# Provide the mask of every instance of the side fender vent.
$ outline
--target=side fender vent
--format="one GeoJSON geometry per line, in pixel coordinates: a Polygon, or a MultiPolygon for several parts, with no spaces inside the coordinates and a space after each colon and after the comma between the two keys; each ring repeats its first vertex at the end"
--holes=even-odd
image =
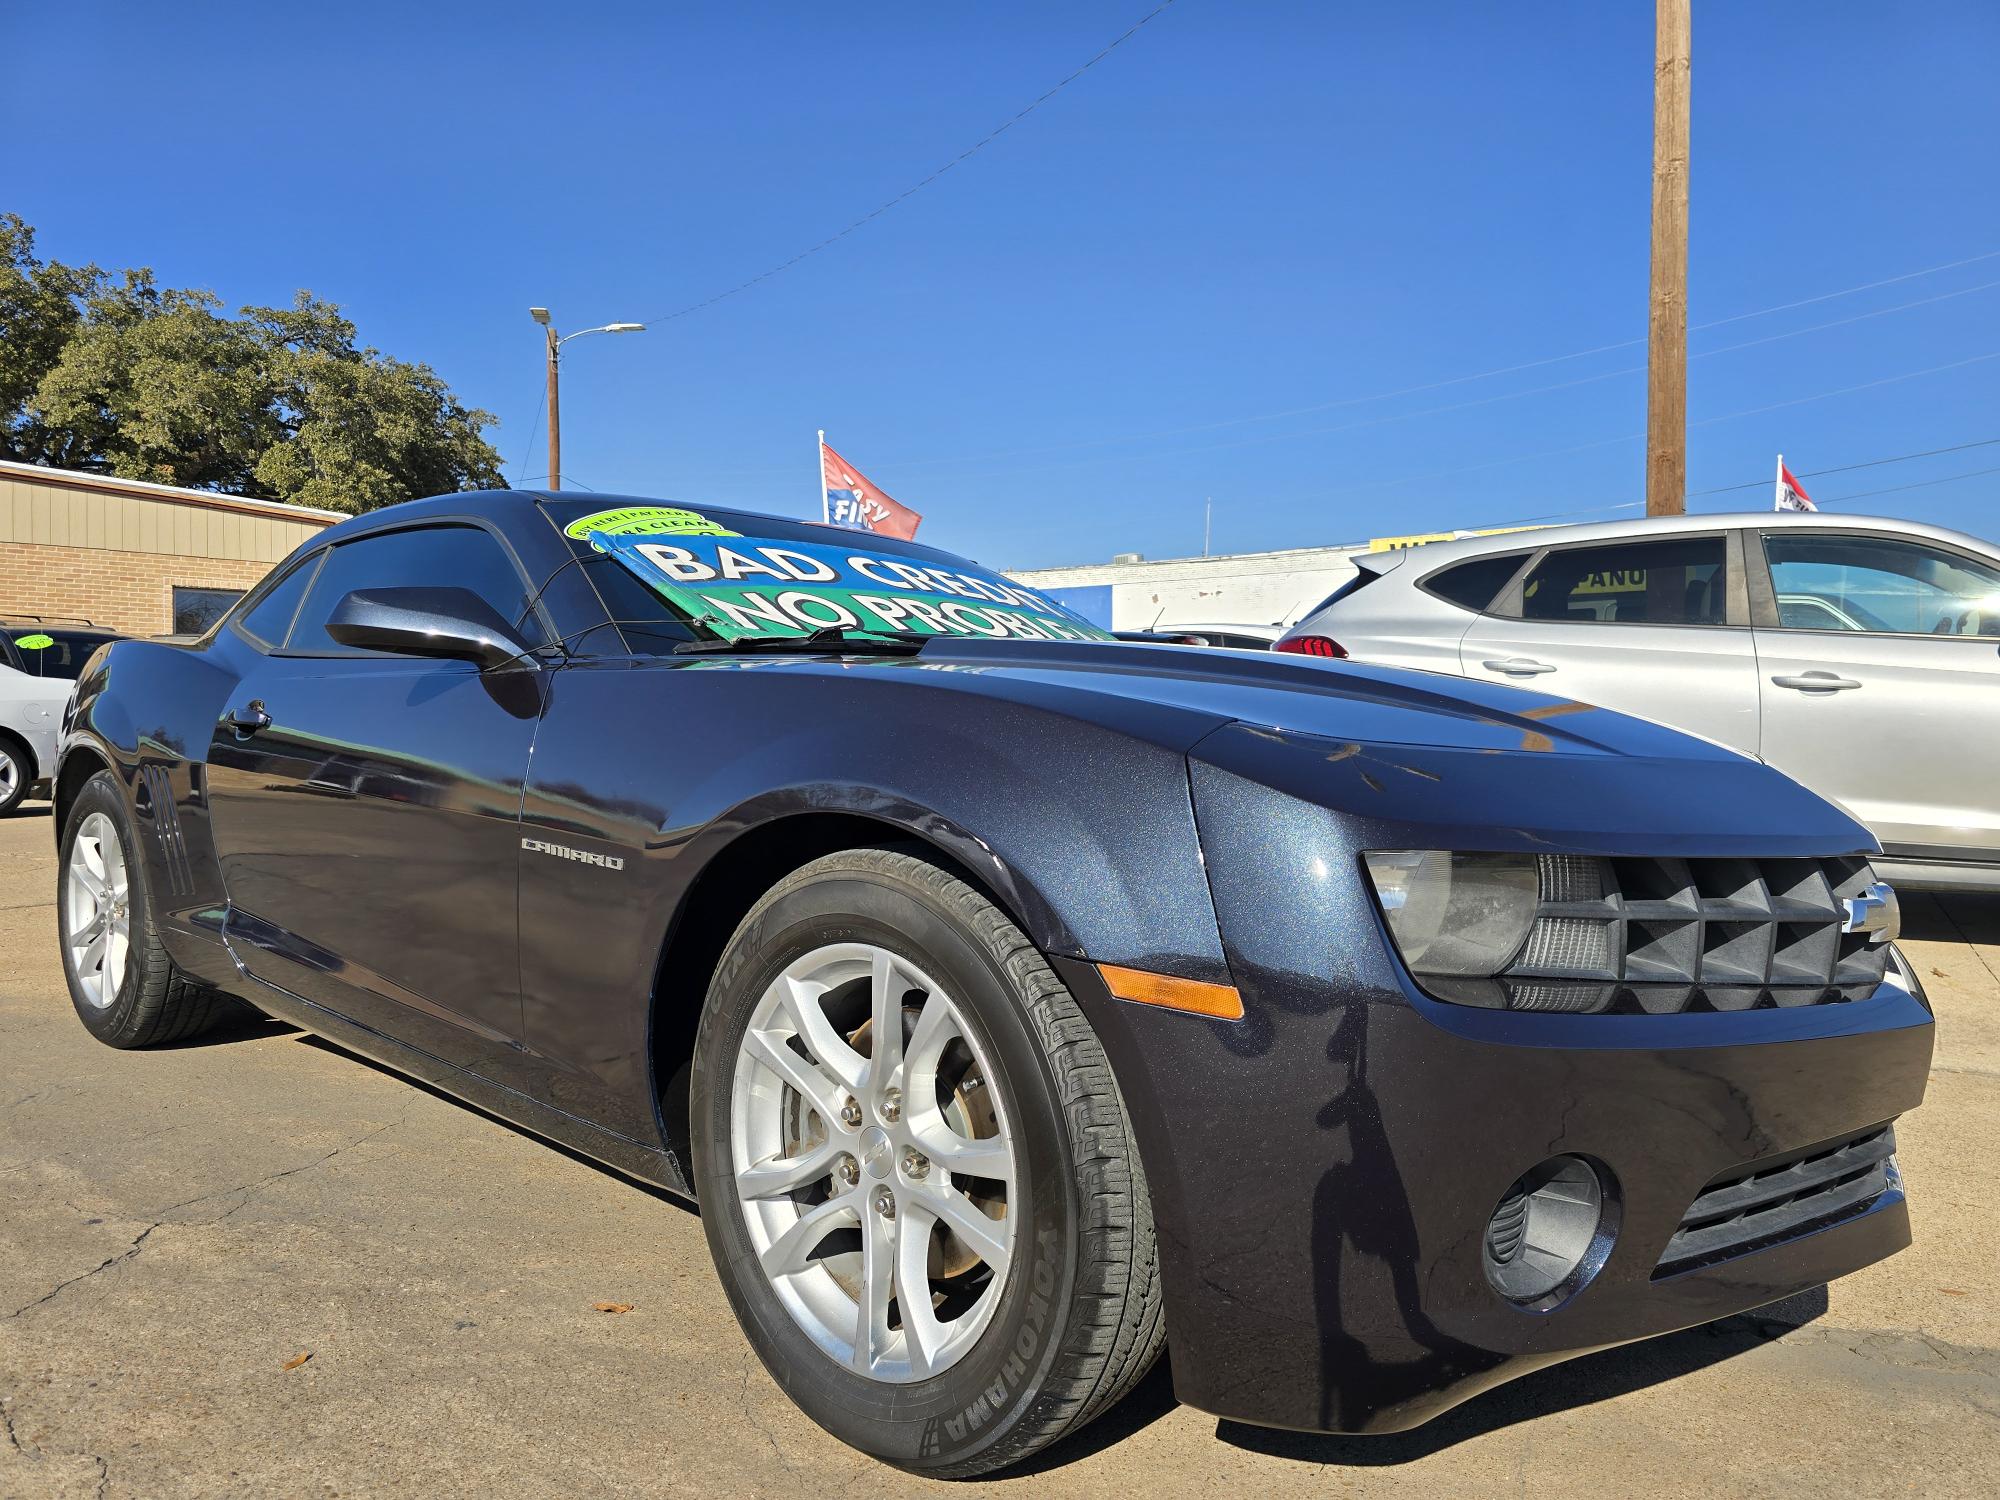
{"type": "Polygon", "coordinates": [[[171,770],[163,765],[149,764],[141,767],[139,787],[142,806],[150,818],[160,850],[162,866],[172,893],[179,896],[192,895],[194,887],[185,838],[175,800],[171,770]]]}

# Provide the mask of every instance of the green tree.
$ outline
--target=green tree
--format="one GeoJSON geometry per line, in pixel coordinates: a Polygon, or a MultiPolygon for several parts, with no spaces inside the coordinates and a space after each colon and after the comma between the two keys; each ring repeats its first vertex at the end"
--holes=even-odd
{"type": "Polygon", "coordinates": [[[500,456],[482,435],[494,416],[463,405],[434,370],[355,345],[356,328],[336,306],[301,291],[290,308],[246,307],[231,318],[211,292],[159,288],[148,269],[109,274],[95,266],[71,267],[35,258],[32,229],[15,215],[0,215],[0,457],[358,512],[419,495],[500,484],[500,456]]]}

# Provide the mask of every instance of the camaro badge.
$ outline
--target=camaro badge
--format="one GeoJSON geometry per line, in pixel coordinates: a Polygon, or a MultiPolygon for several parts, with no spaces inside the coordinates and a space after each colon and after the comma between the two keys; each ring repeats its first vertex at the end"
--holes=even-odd
{"type": "Polygon", "coordinates": [[[527,851],[541,853],[563,859],[595,865],[614,871],[623,870],[625,861],[622,857],[605,855],[561,845],[530,837],[523,837],[521,847],[527,851]]]}

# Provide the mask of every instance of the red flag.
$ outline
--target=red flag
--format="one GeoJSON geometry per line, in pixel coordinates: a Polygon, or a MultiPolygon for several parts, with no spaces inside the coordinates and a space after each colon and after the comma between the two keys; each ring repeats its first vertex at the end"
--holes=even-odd
{"type": "Polygon", "coordinates": [[[1779,455],[1774,508],[1779,511],[1816,511],[1817,507],[1790,472],[1779,455]]]}
{"type": "Polygon", "coordinates": [[[891,499],[820,438],[821,471],[824,494],[824,518],[826,523],[912,541],[923,516],[891,499]]]}

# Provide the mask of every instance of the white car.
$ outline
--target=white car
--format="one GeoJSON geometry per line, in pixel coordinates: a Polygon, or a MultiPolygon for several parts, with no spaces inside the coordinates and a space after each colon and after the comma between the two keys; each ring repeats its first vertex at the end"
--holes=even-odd
{"type": "Polygon", "coordinates": [[[1282,626],[1238,623],[1158,624],[1146,630],[1121,630],[1113,632],[1121,639],[1157,643],[1190,644],[1224,649],[1269,650],[1285,632],[1282,626]]]}
{"type": "Polygon", "coordinates": [[[99,645],[118,638],[115,633],[101,629],[51,625],[30,619],[0,618],[0,817],[12,812],[37,784],[47,779],[53,767],[62,714],[79,672],[99,645]]]}
{"type": "Polygon", "coordinates": [[[1960,533],[1891,518],[1766,512],[1639,519],[1444,542],[1357,557],[1358,576],[1292,627],[1275,648],[1510,682],[1659,721],[1759,757],[1848,809],[1883,842],[1885,877],[1905,885],[2000,888],[2000,547],[1960,533]]]}

